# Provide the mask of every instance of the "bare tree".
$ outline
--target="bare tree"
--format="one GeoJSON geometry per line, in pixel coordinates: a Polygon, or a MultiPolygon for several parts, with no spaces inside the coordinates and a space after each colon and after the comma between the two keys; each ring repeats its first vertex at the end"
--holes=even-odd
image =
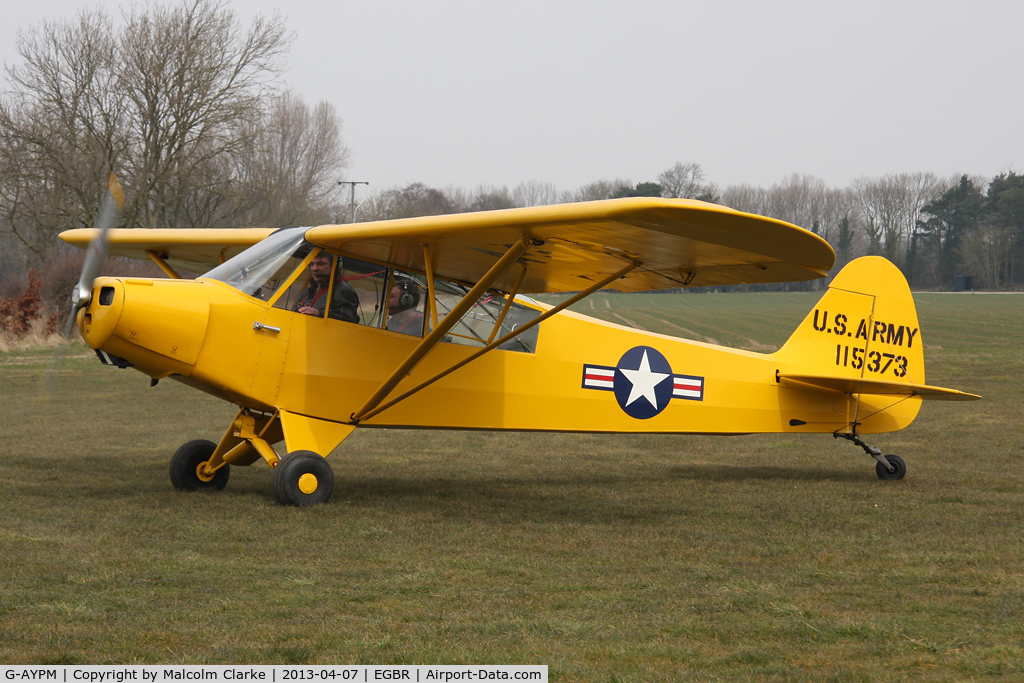
{"type": "Polygon", "coordinates": [[[563,192],[560,200],[564,203],[575,202],[594,201],[612,198],[620,188],[632,186],[632,181],[619,178],[614,180],[598,180],[585,185],[576,190],[563,192]]]}
{"type": "Polygon", "coordinates": [[[677,198],[701,199],[707,201],[712,201],[718,198],[718,188],[712,183],[707,181],[703,170],[700,164],[695,162],[677,162],[673,167],[661,173],[658,177],[658,183],[662,188],[664,197],[677,198]]]}
{"type": "Polygon", "coordinates": [[[237,204],[244,209],[242,221],[245,225],[268,227],[286,225],[320,223],[329,221],[329,207],[337,192],[337,182],[348,162],[350,152],[341,139],[340,120],[333,105],[323,100],[311,109],[297,96],[287,93],[274,99],[268,109],[253,125],[254,130],[242,136],[246,146],[237,154],[239,179],[237,204]]]}
{"type": "Polygon", "coordinates": [[[471,202],[467,208],[470,211],[482,211],[512,208],[516,205],[511,194],[506,186],[497,187],[489,185],[480,185],[475,191],[471,202]]]}
{"type": "Polygon", "coordinates": [[[767,189],[746,185],[729,186],[722,194],[722,203],[734,209],[781,219],[816,233],[829,242],[836,251],[839,264],[844,264],[867,249],[857,195],[849,188],[830,188],[822,181],[812,176],[794,174],[785,180],[767,189]]]}
{"type": "Polygon", "coordinates": [[[739,211],[757,214],[763,214],[768,204],[768,192],[763,188],[747,184],[729,186],[722,194],[721,199],[722,204],[739,211]]]}
{"type": "Polygon", "coordinates": [[[412,183],[403,188],[386,188],[379,191],[363,202],[359,212],[360,219],[366,221],[383,220],[430,215],[439,215],[459,212],[460,207],[454,203],[449,193],[420,183],[412,183]]]}
{"type": "Polygon", "coordinates": [[[851,190],[830,188],[820,179],[807,175],[793,174],[781,183],[772,186],[762,197],[762,201],[756,212],[786,221],[818,234],[834,245],[838,242],[839,227],[844,220],[856,224],[859,216],[856,196],[851,190]]]}
{"type": "Polygon", "coordinates": [[[947,186],[932,173],[904,173],[887,175],[881,178],[859,178],[854,183],[854,188],[863,217],[863,225],[872,246],[872,251],[880,254],[899,265],[903,262],[910,236],[921,217],[921,208],[942,194],[947,186]]]}
{"type": "Polygon", "coordinates": [[[215,158],[237,152],[248,142],[238,123],[258,118],[263,98],[275,91],[290,40],[279,17],[257,17],[247,31],[243,31],[233,13],[219,0],[186,0],[175,6],[149,5],[129,13],[120,38],[118,84],[131,103],[130,133],[133,153],[126,161],[129,184],[135,190],[134,200],[125,210],[126,223],[154,227],[180,226],[185,202],[194,188],[190,180],[195,170],[215,158]]]}
{"type": "Polygon", "coordinates": [[[515,206],[522,207],[550,205],[558,203],[559,197],[557,188],[553,183],[531,180],[519,184],[513,189],[512,198],[515,206]]]}
{"type": "Polygon", "coordinates": [[[125,151],[123,94],[116,88],[116,41],[110,20],[98,10],[84,10],[71,22],[44,21],[40,27],[18,32],[17,46],[24,63],[6,69],[9,87],[0,103],[0,203],[2,207],[2,229],[13,235],[33,253],[36,263],[45,260],[59,230],[90,225],[96,214],[105,176],[125,151]]]}
{"type": "Polygon", "coordinates": [[[856,227],[861,223],[861,216],[855,192],[850,188],[828,188],[825,195],[824,204],[822,208],[820,234],[836,248],[840,258],[848,260],[856,247],[856,227]]]}
{"type": "Polygon", "coordinates": [[[809,230],[818,231],[821,221],[822,213],[827,187],[823,181],[812,176],[793,174],[782,182],[772,186],[767,193],[767,203],[764,214],[794,224],[809,230]]]}
{"type": "Polygon", "coordinates": [[[37,261],[45,259],[60,230],[93,224],[107,172],[116,171],[128,195],[122,224],[145,227],[270,225],[323,219],[349,155],[340,135],[340,120],[332,106],[322,102],[310,108],[297,96],[281,93],[280,77],[290,40],[279,17],[258,17],[245,28],[221,0],[180,0],[177,4],[137,6],[126,11],[119,30],[102,10],[84,10],[75,19],[47,22],[18,34],[19,65],[6,69],[7,88],[0,99],[0,229],[31,249],[37,261]]]}

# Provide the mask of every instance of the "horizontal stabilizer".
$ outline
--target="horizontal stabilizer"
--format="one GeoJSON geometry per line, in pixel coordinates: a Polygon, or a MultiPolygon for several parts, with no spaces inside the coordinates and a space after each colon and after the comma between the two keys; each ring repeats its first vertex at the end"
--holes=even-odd
{"type": "Polygon", "coordinates": [[[923,399],[936,400],[957,401],[978,400],[981,396],[952,389],[928,385],[870,379],[800,374],[780,374],[778,379],[810,385],[849,394],[860,394],[906,396],[916,396],[923,399]]]}

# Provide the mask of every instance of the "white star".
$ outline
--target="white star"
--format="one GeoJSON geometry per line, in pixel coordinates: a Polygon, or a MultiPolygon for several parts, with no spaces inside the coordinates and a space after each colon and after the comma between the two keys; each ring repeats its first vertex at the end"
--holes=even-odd
{"type": "Polygon", "coordinates": [[[670,373],[659,373],[651,371],[646,350],[645,349],[639,368],[635,370],[620,368],[620,370],[632,384],[631,392],[625,406],[628,406],[641,397],[646,398],[656,411],[658,406],[655,387],[666,379],[670,377],[670,373]]]}

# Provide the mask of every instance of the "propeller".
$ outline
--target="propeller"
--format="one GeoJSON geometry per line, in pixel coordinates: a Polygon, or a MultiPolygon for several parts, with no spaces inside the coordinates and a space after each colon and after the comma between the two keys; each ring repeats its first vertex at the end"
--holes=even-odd
{"type": "Polygon", "coordinates": [[[72,308],[64,332],[64,339],[69,338],[76,321],[78,311],[90,303],[92,296],[94,282],[102,266],[107,249],[108,234],[124,205],[124,196],[121,185],[112,171],[107,180],[107,191],[102,200],[100,212],[95,225],[98,231],[88,247],[79,281],[73,289],[71,298],[72,308]]]}
{"type": "Polygon", "coordinates": [[[123,191],[115,175],[110,173],[107,184],[107,190],[101,202],[100,212],[95,225],[98,232],[91,242],[87,251],[80,277],[72,292],[71,300],[72,304],[70,314],[61,336],[61,341],[44,370],[40,385],[41,397],[48,402],[54,394],[59,373],[69,346],[68,342],[75,324],[78,311],[88,305],[91,301],[94,282],[99,274],[107,249],[109,231],[117,219],[119,211],[123,208],[124,198],[123,191]]]}

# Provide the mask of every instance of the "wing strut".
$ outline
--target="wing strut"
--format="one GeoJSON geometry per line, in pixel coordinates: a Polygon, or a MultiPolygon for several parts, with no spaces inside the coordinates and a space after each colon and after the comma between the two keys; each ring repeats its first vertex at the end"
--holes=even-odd
{"type": "Polygon", "coordinates": [[[492,342],[498,331],[502,328],[502,324],[507,314],[511,308],[516,295],[517,295],[527,272],[526,266],[524,266],[516,282],[508,296],[506,303],[494,325],[487,341],[488,344],[492,342]]]}
{"type": "Polygon", "coordinates": [[[444,337],[462,318],[487,290],[503,277],[516,261],[536,243],[532,237],[525,237],[511,245],[509,249],[421,342],[416,347],[410,354],[382,384],[360,409],[351,416],[350,424],[356,423],[365,418],[367,413],[375,408],[444,337]]]}
{"type": "MultiPolygon", "coordinates": [[[[530,329],[575,303],[581,300],[615,280],[622,277],[640,265],[635,263],[631,263],[615,273],[604,278],[563,302],[498,339],[481,348],[475,353],[409,390],[388,402],[372,409],[361,411],[358,420],[354,417],[353,421],[368,419],[416,393],[451,373],[530,329]]],[[[451,313],[446,319],[451,318],[451,313]]]]}
{"type": "Polygon", "coordinates": [[[152,250],[146,250],[146,254],[170,279],[182,279],[180,275],[169,266],[164,257],[152,250]]]}
{"type": "Polygon", "coordinates": [[[427,307],[431,322],[433,327],[437,327],[438,321],[433,270],[432,265],[432,257],[429,244],[424,244],[423,248],[425,269],[425,273],[427,281],[428,291],[427,307]]]}

